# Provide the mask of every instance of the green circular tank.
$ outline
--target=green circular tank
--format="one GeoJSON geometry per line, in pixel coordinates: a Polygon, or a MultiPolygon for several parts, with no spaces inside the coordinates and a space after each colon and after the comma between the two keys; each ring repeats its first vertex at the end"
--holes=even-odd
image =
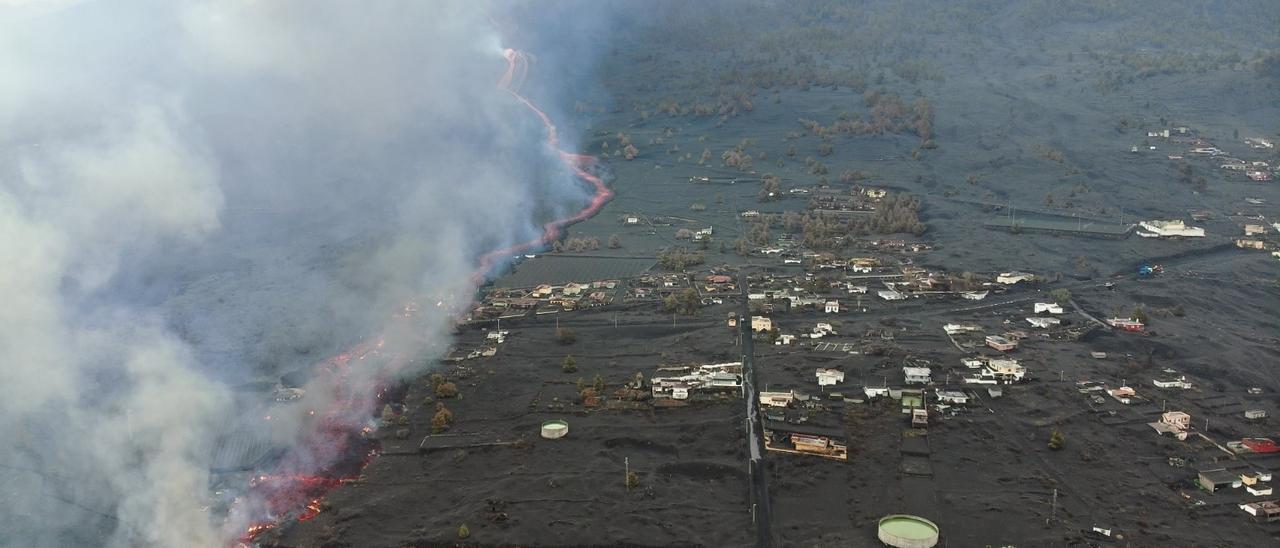
{"type": "Polygon", "coordinates": [[[903,514],[893,514],[880,519],[878,525],[878,539],[886,545],[898,548],[930,548],[936,545],[939,539],[939,527],[931,521],[921,517],[903,514]]]}

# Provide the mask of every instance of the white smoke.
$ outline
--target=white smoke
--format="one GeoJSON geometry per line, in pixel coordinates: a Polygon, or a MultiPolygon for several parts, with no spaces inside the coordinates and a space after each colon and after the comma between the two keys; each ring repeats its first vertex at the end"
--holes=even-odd
{"type": "MultiPolygon", "coordinates": [[[[212,431],[237,410],[229,384],[274,379],[380,330],[399,305],[417,296],[442,297],[454,306],[468,302],[473,258],[485,249],[536,235],[535,206],[582,197],[554,154],[541,145],[542,126],[495,84],[505,66],[486,6],[473,2],[353,2],[336,0],[44,2],[0,1],[0,308],[0,501],[0,546],[217,546],[229,540],[206,498],[212,431]]],[[[448,317],[436,312],[411,338],[429,346],[443,339],[448,317]]]]}

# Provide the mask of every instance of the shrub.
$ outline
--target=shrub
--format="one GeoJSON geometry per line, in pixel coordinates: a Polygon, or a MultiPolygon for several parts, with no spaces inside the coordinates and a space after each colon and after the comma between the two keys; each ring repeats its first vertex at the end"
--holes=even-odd
{"type": "Polygon", "coordinates": [[[626,486],[629,490],[634,489],[638,487],[640,482],[639,483],[638,475],[634,472],[629,471],[626,475],[626,486]]]}
{"type": "Polygon", "coordinates": [[[434,391],[437,398],[453,398],[458,396],[458,389],[455,383],[451,382],[443,382],[435,386],[434,391]]]}
{"type": "Polygon", "coordinates": [[[573,373],[577,371],[576,360],[570,355],[566,355],[562,363],[562,371],[566,373],[573,373]]]}
{"type": "Polygon", "coordinates": [[[597,406],[599,403],[599,392],[597,392],[595,388],[589,386],[582,389],[579,394],[581,402],[584,406],[591,407],[597,406]]]}
{"type": "Polygon", "coordinates": [[[1049,449],[1056,451],[1061,449],[1065,446],[1066,440],[1065,436],[1059,429],[1054,429],[1052,432],[1048,442],[1049,449]]]}
{"type": "Polygon", "coordinates": [[[576,335],[572,330],[565,328],[557,328],[555,333],[556,341],[563,345],[569,345],[576,342],[576,335]]]}
{"type": "Polygon", "coordinates": [[[457,534],[459,539],[466,539],[470,537],[470,532],[468,526],[464,523],[459,526],[457,534]]]}
{"type": "Polygon", "coordinates": [[[439,433],[448,429],[452,423],[453,415],[451,411],[446,408],[442,402],[437,402],[436,407],[436,412],[433,416],[431,423],[433,433],[439,433]]]}

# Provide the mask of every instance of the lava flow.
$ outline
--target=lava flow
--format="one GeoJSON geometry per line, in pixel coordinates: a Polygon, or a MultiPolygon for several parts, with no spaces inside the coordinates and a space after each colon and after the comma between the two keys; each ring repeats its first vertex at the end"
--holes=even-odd
{"type": "Polygon", "coordinates": [[[556,150],[565,164],[575,172],[575,176],[595,187],[592,201],[575,215],[553,220],[543,225],[541,237],[488,252],[479,259],[477,270],[472,275],[472,283],[479,286],[491,272],[493,267],[504,257],[520,254],[530,250],[545,248],[562,236],[565,228],[594,216],[613,197],[613,193],[600,178],[589,170],[597,160],[593,156],[570,153],[560,147],[557,129],[549,116],[517,91],[528,71],[528,57],[521,52],[506,48],[504,55],[508,62],[508,68],[498,85],[537,115],[543,123],[547,132],[547,143],[556,150]]]}
{"type": "MultiPolygon", "coordinates": [[[[355,480],[377,452],[377,443],[367,437],[373,415],[383,396],[386,380],[394,378],[407,361],[401,354],[384,354],[382,338],[376,338],[361,343],[350,350],[316,365],[311,383],[331,392],[333,401],[303,436],[302,441],[281,459],[273,474],[259,476],[250,482],[248,499],[257,502],[256,507],[240,507],[232,511],[258,517],[245,520],[250,524],[239,537],[238,544],[248,546],[262,533],[289,519],[308,520],[320,513],[324,496],[337,486],[355,480]],[[351,367],[360,366],[378,368],[372,375],[350,375],[351,367]]],[[[560,147],[557,129],[548,116],[517,90],[529,70],[527,55],[508,48],[503,52],[509,66],[497,85],[535,114],[545,126],[547,144],[558,152],[562,161],[579,179],[593,186],[594,194],[590,202],[574,215],[544,223],[542,235],[531,240],[490,251],[479,257],[471,282],[478,287],[505,258],[548,246],[561,237],[567,227],[593,217],[614,195],[590,169],[595,165],[595,157],[567,152],[560,147]]]]}

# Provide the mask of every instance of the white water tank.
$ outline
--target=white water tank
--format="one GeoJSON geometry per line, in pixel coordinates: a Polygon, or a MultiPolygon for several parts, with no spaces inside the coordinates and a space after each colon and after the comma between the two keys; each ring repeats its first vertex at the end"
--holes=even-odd
{"type": "Polygon", "coordinates": [[[557,439],[565,437],[568,432],[568,422],[560,420],[551,420],[543,423],[541,427],[541,436],[546,439],[557,439]]]}

